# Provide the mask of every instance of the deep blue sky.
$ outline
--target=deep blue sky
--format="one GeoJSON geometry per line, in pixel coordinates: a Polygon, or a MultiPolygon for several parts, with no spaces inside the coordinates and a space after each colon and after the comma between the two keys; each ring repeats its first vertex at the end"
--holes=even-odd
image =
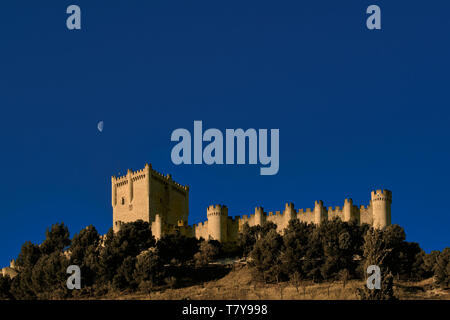
{"type": "Polygon", "coordinates": [[[368,205],[372,188],[386,188],[393,191],[392,221],[404,227],[409,241],[416,241],[427,251],[448,247],[450,177],[449,122],[450,26],[448,1],[289,1],[81,1],[7,1],[0,3],[0,103],[2,123],[0,127],[1,168],[0,201],[0,266],[4,266],[17,255],[24,241],[42,242],[47,226],[63,220],[73,234],[91,223],[104,234],[111,225],[110,176],[129,169],[140,169],[149,161],[158,172],[171,173],[175,181],[190,185],[190,224],[206,220],[206,206],[216,203],[228,204],[230,215],[253,213],[255,205],[262,205],[266,211],[282,210],[285,202],[290,201],[298,208],[314,207],[314,200],[323,199],[326,206],[342,206],[344,198],[351,196],[356,204],[368,205]],[[170,133],[177,128],[193,129],[193,120],[202,120],[204,128],[280,128],[280,170],[277,176],[259,176],[259,166],[174,166],[170,159],[170,133]],[[365,25],[366,7],[377,3],[382,9],[382,31],[368,31],[365,25]],[[66,30],[66,7],[76,3],[82,8],[82,31],[66,30]],[[95,125],[104,120],[104,132],[98,132],[95,125]]]}

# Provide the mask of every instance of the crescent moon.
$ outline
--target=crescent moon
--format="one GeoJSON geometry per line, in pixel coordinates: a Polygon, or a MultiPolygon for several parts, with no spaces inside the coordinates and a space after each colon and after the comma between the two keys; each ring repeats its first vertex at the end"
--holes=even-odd
{"type": "Polygon", "coordinates": [[[97,127],[100,132],[102,132],[104,127],[104,123],[105,122],[102,121],[98,122],[97,127]]]}

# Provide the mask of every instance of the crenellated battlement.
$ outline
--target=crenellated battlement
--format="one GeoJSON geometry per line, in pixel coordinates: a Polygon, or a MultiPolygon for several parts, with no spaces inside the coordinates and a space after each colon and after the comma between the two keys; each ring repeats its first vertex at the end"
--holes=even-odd
{"type": "Polygon", "coordinates": [[[264,211],[263,207],[255,207],[255,215],[257,214],[266,215],[266,213],[264,211]]]}
{"type": "Polygon", "coordinates": [[[144,180],[146,176],[145,174],[141,174],[137,175],[133,177],[132,176],[132,181],[135,182],[142,180],[144,180]]]}
{"type": "Polygon", "coordinates": [[[290,202],[285,204],[285,209],[292,209],[293,211],[294,207],[294,204],[290,202]]]}
{"type": "MultiPolygon", "coordinates": [[[[338,217],[346,221],[354,220],[355,219],[364,223],[370,223],[374,219],[367,216],[368,214],[372,214],[372,209],[370,204],[365,206],[364,205],[358,206],[354,205],[352,198],[345,198],[343,206],[334,206],[325,207],[322,200],[318,200],[314,202],[314,208],[299,209],[295,211],[293,203],[289,202],[285,204],[285,208],[283,212],[278,211],[265,213],[262,207],[255,207],[255,214],[236,216],[236,220],[241,225],[248,223],[252,225],[262,224],[261,219],[257,219],[258,216],[264,216],[266,221],[271,221],[278,225],[280,224],[286,227],[286,218],[296,218],[309,223],[315,223],[324,219],[330,220],[336,217],[338,217]],[[359,216],[360,212],[364,213],[364,217],[360,218],[359,216]]],[[[379,194],[383,194],[389,200],[391,196],[391,192],[387,190],[378,191],[379,194]]]]}
{"type": "Polygon", "coordinates": [[[155,175],[162,179],[163,180],[169,182],[173,181],[172,180],[171,174],[167,174],[165,175],[155,170],[151,169],[150,172],[155,175]]]}
{"type": "Polygon", "coordinates": [[[207,215],[208,217],[217,216],[228,216],[228,208],[224,205],[217,204],[215,205],[210,205],[207,209],[207,215]]]}
{"type": "Polygon", "coordinates": [[[207,210],[219,210],[226,209],[228,208],[224,205],[217,204],[213,205],[208,206],[207,210]]]}
{"type": "Polygon", "coordinates": [[[261,225],[266,222],[272,222],[277,225],[277,229],[280,233],[287,227],[291,219],[297,219],[306,223],[320,224],[324,221],[339,218],[345,221],[352,221],[369,224],[376,228],[383,228],[391,223],[391,212],[392,192],[386,189],[372,190],[369,205],[355,206],[351,198],[345,198],[343,206],[331,206],[325,207],[323,200],[315,200],[313,208],[307,208],[295,209],[294,202],[286,202],[282,211],[269,211],[267,214],[261,206],[256,206],[253,213],[240,216],[228,216],[228,206],[221,204],[215,204],[207,207],[207,221],[201,222],[192,226],[188,225],[189,204],[188,200],[189,192],[189,187],[175,182],[170,174],[165,175],[153,169],[151,164],[146,164],[144,168],[136,171],[128,169],[126,175],[111,177],[113,217],[113,225],[116,232],[123,223],[141,219],[150,223],[154,235],[157,239],[166,233],[174,232],[177,228],[184,235],[207,239],[215,239],[219,241],[233,241],[237,239],[239,230],[247,222],[250,226],[261,225]]]}
{"type": "Polygon", "coordinates": [[[310,213],[314,212],[314,209],[310,208],[305,208],[307,209],[300,209],[296,212],[300,215],[310,214],[310,213]]]}
{"type": "Polygon", "coordinates": [[[127,175],[125,175],[123,176],[117,177],[113,176],[114,180],[114,182],[117,184],[121,184],[119,183],[126,181],[127,183],[128,179],[127,175]]]}
{"type": "Polygon", "coordinates": [[[300,209],[296,212],[300,215],[309,214],[314,211],[312,208],[310,208],[302,209],[304,208],[300,209]]]}
{"type": "Polygon", "coordinates": [[[200,222],[197,224],[192,225],[197,228],[203,228],[207,225],[207,221],[203,222],[200,222]]]}
{"type": "Polygon", "coordinates": [[[268,214],[268,217],[281,217],[279,218],[283,217],[282,213],[279,211],[274,212],[270,211],[268,214]]]}
{"type": "Polygon", "coordinates": [[[188,198],[188,187],[173,181],[170,175],[163,175],[152,168],[151,164],[145,164],[144,168],[137,170],[128,169],[126,174],[118,177],[114,176],[111,177],[111,201],[113,209],[113,222],[114,230],[117,231],[120,227],[118,221],[128,222],[140,219],[155,224],[152,228],[152,232],[159,236],[173,227],[179,227],[186,231],[189,211],[188,198]],[[156,215],[160,215],[162,221],[157,223],[156,219],[156,215]]]}
{"type": "Polygon", "coordinates": [[[150,175],[155,176],[160,179],[164,182],[172,186],[185,193],[189,191],[189,185],[183,185],[173,180],[170,174],[165,175],[153,169],[151,164],[146,164],[144,168],[134,171],[131,169],[127,169],[127,174],[121,176],[115,177],[117,176],[112,176],[112,183],[118,187],[126,185],[131,178],[131,182],[137,182],[146,179],[150,175]]]}
{"type": "Polygon", "coordinates": [[[388,190],[382,189],[384,190],[378,189],[380,190],[372,191],[371,192],[371,200],[374,201],[392,201],[392,192],[388,190]]]}
{"type": "Polygon", "coordinates": [[[315,206],[319,206],[323,207],[323,201],[321,200],[317,200],[319,201],[315,201],[315,206]]]}
{"type": "Polygon", "coordinates": [[[115,184],[116,187],[121,187],[127,185],[128,185],[128,180],[125,180],[117,182],[115,184]]]}

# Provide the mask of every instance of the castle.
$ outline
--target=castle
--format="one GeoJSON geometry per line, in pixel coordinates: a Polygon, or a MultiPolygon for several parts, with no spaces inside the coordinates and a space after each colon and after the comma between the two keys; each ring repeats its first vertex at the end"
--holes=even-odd
{"type": "Polygon", "coordinates": [[[283,213],[278,211],[266,213],[262,207],[256,207],[254,214],[237,217],[228,217],[228,208],[224,205],[212,205],[207,208],[207,221],[192,226],[188,226],[189,204],[189,188],[173,181],[171,175],[164,175],[152,169],[151,164],[146,164],[144,169],[136,171],[128,170],[125,176],[117,177],[113,176],[111,180],[112,192],[113,222],[113,228],[116,233],[123,223],[135,221],[140,219],[150,223],[152,232],[156,239],[177,229],[185,236],[208,239],[213,239],[223,242],[237,240],[238,234],[246,222],[251,226],[260,225],[266,221],[271,221],[277,225],[277,230],[281,232],[286,227],[291,219],[297,219],[304,222],[319,224],[323,221],[338,217],[344,221],[356,220],[360,225],[365,223],[377,228],[382,228],[391,224],[391,211],[392,193],[388,190],[380,190],[372,191],[369,205],[357,207],[351,199],[345,199],[343,207],[325,207],[322,201],[316,201],[313,209],[295,210],[293,203],[286,203],[283,213]]]}

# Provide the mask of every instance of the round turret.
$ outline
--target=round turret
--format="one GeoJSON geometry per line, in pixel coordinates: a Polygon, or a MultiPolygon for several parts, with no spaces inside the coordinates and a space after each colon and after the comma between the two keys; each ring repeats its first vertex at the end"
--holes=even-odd
{"type": "Polygon", "coordinates": [[[293,203],[286,203],[285,205],[285,209],[283,214],[284,218],[284,222],[286,226],[287,226],[290,220],[296,218],[296,215],[293,203]]]}
{"type": "Polygon", "coordinates": [[[264,222],[264,212],[262,207],[256,207],[255,210],[255,220],[254,224],[257,225],[262,225],[264,222]]]}
{"type": "Polygon", "coordinates": [[[315,224],[320,224],[324,218],[324,208],[323,201],[321,200],[317,201],[315,201],[314,214],[314,220],[315,224]]]}
{"type": "Polygon", "coordinates": [[[158,240],[161,238],[162,234],[162,220],[160,215],[156,213],[155,217],[155,221],[152,223],[151,228],[152,233],[156,240],[158,240]]]}
{"type": "Polygon", "coordinates": [[[210,238],[218,241],[223,242],[227,240],[227,228],[228,210],[225,205],[212,205],[207,208],[208,228],[208,233],[210,238]]]}
{"type": "Polygon", "coordinates": [[[352,199],[345,199],[344,203],[343,212],[344,221],[348,222],[352,220],[353,214],[352,216],[353,203],[352,199]]]}
{"type": "Polygon", "coordinates": [[[388,190],[377,190],[371,192],[371,201],[373,216],[373,228],[381,229],[391,224],[391,212],[392,192],[388,190]]]}

